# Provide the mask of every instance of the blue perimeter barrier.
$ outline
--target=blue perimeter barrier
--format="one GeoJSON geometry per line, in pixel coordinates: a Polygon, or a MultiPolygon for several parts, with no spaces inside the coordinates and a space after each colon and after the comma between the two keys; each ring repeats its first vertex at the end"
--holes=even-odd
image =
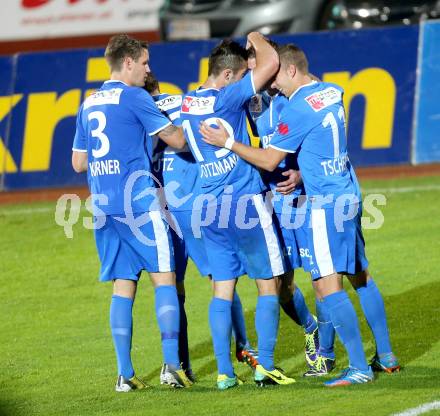
{"type": "MultiPolygon", "coordinates": [[[[85,175],[76,175],[71,168],[71,147],[75,129],[75,117],[81,103],[90,90],[97,89],[109,75],[107,66],[103,58],[103,49],[80,50],[39,53],[26,53],[0,58],[0,189],[4,190],[81,185],[86,183],[85,175]]],[[[325,81],[337,83],[343,87],[348,119],[348,144],[350,157],[355,166],[370,166],[392,164],[407,164],[412,160],[411,145],[414,114],[414,98],[416,94],[416,74],[419,39],[419,26],[406,27],[274,36],[274,40],[284,43],[293,42],[304,48],[310,62],[310,71],[325,81]]],[[[197,87],[207,77],[207,56],[218,40],[182,42],[150,45],[151,68],[160,81],[162,92],[181,93],[197,87]]],[[[426,118],[424,94],[420,95],[418,118],[420,122],[426,118]]],[[[433,134],[430,129],[420,129],[417,136],[426,138],[433,134]]],[[[433,47],[427,35],[422,48],[433,47]]]]}
{"type": "Polygon", "coordinates": [[[416,115],[413,142],[413,148],[412,161],[416,164],[421,163],[436,162],[440,161],[440,49],[440,21],[425,22],[421,29],[421,42],[419,53],[419,73],[418,86],[416,94],[416,115]]]}

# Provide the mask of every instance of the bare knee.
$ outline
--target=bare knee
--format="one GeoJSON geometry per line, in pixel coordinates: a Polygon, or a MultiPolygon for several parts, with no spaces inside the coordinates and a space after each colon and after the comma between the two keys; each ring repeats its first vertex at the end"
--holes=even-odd
{"type": "Polygon", "coordinates": [[[270,279],[256,279],[256,283],[258,290],[259,297],[260,296],[268,296],[273,295],[278,296],[277,280],[276,278],[272,278],[270,279]]]}
{"type": "Polygon", "coordinates": [[[159,272],[157,273],[150,273],[150,279],[154,287],[163,286],[176,286],[176,280],[175,273],[173,272],[159,272]]]}
{"type": "Polygon", "coordinates": [[[113,282],[113,293],[114,295],[123,297],[133,299],[135,298],[137,286],[137,282],[132,280],[124,279],[115,279],[113,282]]]}
{"type": "Polygon", "coordinates": [[[313,281],[313,285],[317,299],[321,299],[327,296],[342,290],[343,289],[342,280],[342,275],[336,273],[329,275],[313,281]]]}
{"type": "Polygon", "coordinates": [[[234,294],[236,282],[236,278],[232,280],[224,281],[213,281],[213,287],[214,297],[222,299],[227,300],[232,302],[234,294]]]}

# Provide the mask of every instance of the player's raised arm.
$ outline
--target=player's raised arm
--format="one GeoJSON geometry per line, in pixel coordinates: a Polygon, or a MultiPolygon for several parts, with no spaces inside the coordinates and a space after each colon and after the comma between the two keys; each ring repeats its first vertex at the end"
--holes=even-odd
{"type": "Polygon", "coordinates": [[[259,32],[250,32],[247,38],[249,44],[254,48],[256,57],[256,65],[252,72],[255,90],[258,91],[275,75],[279,68],[279,59],[278,54],[275,50],[259,32]]]}
{"type": "Polygon", "coordinates": [[[181,149],[185,146],[186,142],[183,132],[183,129],[172,124],[171,124],[156,134],[162,139],[162,140],[170,146],[177,149],[181,149]]]}

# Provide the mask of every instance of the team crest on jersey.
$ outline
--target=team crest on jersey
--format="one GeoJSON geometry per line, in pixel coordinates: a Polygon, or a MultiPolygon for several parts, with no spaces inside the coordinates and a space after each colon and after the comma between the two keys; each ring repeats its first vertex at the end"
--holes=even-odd
{"type": "Polygon", "coordinates": [[[262,111],[262,98],[261,94],[255,94],[251,99],[249,105],[249,111],[252,113],[261,113],[262,111]]]}
{"type": "Polygon", "coordinates": [[[283,135],[287,135],[289,132],[289,127],[287,123],[279,123],[278,126],[278,132],[283,135]]]}
{"type": "Polygon", "coordinates": [[[95,92],[86,99],[84,103],[84,109],[91,108],[89,107],[100,105],[109,104],[113,104],[118,105],[119,103],[121,94],[123,90],[122,88],[115,88],[108,90],[100,90],[95,92]]]}
{"type": "Polygon", "coordinates": [[[315,93],[304,98],[306,101],[315,112],[317,112],[327,107],[336,103],[340,102],[342,97],[341,91],[333,87],[329,87],[324,90],[315,93]]]}
{"type": "Polygon", "coordinates": [[[184,113],[196,115],[201,115],[210,114],[214,113],[214,109],[215,97],[200,97],[186,96],[183,101],[181,109],[181,112],[184,113]]]}
{"type": "Polygon", "coordinates": [[[182,102],[182,96],[178,95],[171,95],[169,96],[164,98],[156,102],[157,107],[163,112],[165,112],[169,110],[174,109],[181,106],[182,102]]]}

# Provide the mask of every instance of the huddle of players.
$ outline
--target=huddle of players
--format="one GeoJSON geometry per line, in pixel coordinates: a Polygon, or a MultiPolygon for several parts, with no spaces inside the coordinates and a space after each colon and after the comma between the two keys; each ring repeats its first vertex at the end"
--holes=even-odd
{"type": "MultiPolygon", "coordinates": [[[[169,124],[151,127],[144,122],[145,169],[155,174],[164,186],[171,228],[179,230],[180,237],[173,231],[169,237],[174,251],[177,292],[171,293],[172,284],[165,285],[174,299],[156,307],[161,332],[165,363],[161,372],[161,383],[187,388],[195,380],[189,361],[183,281],[188,255],[192,258],[202,275],[209,275],[212,280],[214,295],[209,308],[209,319],[218,369],[217,387],[222,390],[239,385],[243,382],[235,375],[230,356],[230,340],[233,332],[236,342],[238,359],[252,365],[256,384],[290,384],[295,381],[274,367],[273,354],[277,336],[280,304],[287,315],[304,328],[306,343],[307,376],[327,375],[336,366],[333,348],[335,328],[349,355],[350,366],[337,377],[324,384],[331,387],[373,381],[372,369],[392,372],[400,368],[391,348],[382,297],[368,272],[360,223],[361,209],[359,185],[346,153],[345,124],[341,90],[338,86],[311,80],[304,52],[292,45],[278,46],[267,42],[259,33],[250,33],[247,40],[256,57],[250,59],[247,51],[235,42],[224,41],[211,52],[209,63],[209,74],[204,86],[181,97],[160,94],[157,82],[149,75],[145,88],[152,94],[157,107],[175,124],[183,127],[186,144],[163,133],[169,124]],[[243,273],[255,280],[258,290],[255,324],[258,337],[258,356],[248,343],[240,299],[235,289],[238,277],[243,273]],[[349,299],[342,287],[342,274],[347,274],[360,299],[363,310],[376,341],[376,354],[370,366],[366,361],[356,315],[349,299]],[[293,284],[293,270],[299,266],[310,272],[316,294],[317,322],[308,309],[300,290],[293,284]],[[304,183],[297,183],[293,194],[285,195],[280,185],[286,178],[283,173],[292,168],[297,170],[299,165],[304,183]],[[251,148],[246,126],[250,117],[261,139],[262,149],[251,148]],[[286,225],[298,214],[297,202],[307,202],[303,226],[295,229],[286,225]],[[336,208],[334,200],[326,200],[315,206],[315,196],[340,196],[346,194],[355,196],[336,208]],[[201,236],[194,235],[194,218],[202,218],[214,213],[211,224],[199,226],[201,236]],[[235,218],[258,218],[254,227],[240,227],[235,218]],[[273,214],[264,201],[266,187],[272,190],[273,214]],[[197,205],[200,215],[194,215],[196,197],[201,195],[215,196],[197,205]],[[336,230],[337,214],[345,211],[343,231],[336,230]],[[160,318],[167,311],[178,309],[176,313],[161,325],[160,318]],[[264,182],[255,166],[268,170],[263,176],[264,182]],[[249,196],[247,205],[241,202],[245,195],[249,196]]],[[[146,387],[134,374],[129,354],[131,347],[131,325],[111,324],[118,361],[117,391],[128,391],[146,387]],[[117,337],[123,332],[130,335],[130,342],[122,347],[117,337]]],[[[82,115],[80,109],[73,154],[88,147],[77,138],[82,127],[85,131],[92,117],[82,115]]],[[[98,148],[89,148],[89,163],[101,149],[105,124],[91,129],[92,135],[83,132],[82,137],[99,137],[98,148]]],[[[146,267],[141,261],[130,266],[137,278],[141,269],[161,273],[160,267],[146,267]]],[[[100,250],[101,240],[97,229],[96,238],[102,265],[108,265],[107,250],[100,250]]],[[[117,281],[133,278],[112,272],[105,279],[117,281]]],[[[97,98],[87,108],[112,105],[97,98]]],[[[138,94],[149,106],[149,113],[153,112],[149,96],[138,94]]],[[[89,169],[89,181],[92,193],[96,187],[89,169]]],[[[128,232],[116,229],[118,240],[128,232]]],[[[153,280],[156,286],[156,304],[161,285],[153,280]]],[[[111,255],[111,264],[119,257],[117,253],[111,255]]],[[[131,298],[120,293],[116,297],[131,298]]]]}

